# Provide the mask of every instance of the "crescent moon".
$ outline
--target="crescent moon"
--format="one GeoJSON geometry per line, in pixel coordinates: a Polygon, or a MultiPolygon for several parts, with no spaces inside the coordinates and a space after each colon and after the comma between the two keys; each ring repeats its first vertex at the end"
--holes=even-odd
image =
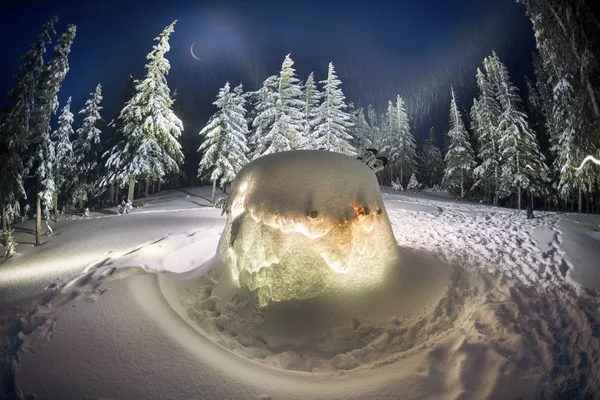
{"type": "Polygon", "coordinates": [[[199,58],[194,54],[193,47],[195,43],[196,42],[192,43],[191,47],[190,48],[190,52],[193,58],[197,60],[202,60],[199,58]]]}

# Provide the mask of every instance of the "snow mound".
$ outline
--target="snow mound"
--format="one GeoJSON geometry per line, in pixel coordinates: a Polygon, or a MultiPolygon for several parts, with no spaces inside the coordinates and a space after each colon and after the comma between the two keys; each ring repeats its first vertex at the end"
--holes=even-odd
{"type": "Polygon", "coordinates": [[[381,282],[397,257],[397,247],[375,176],[370,168],[356,159],[337,153],[321,151],[295,151],[273,154],[257,159],[242,169],[234,181],[231,194],[225,208],[227,224],[219,246],[218,255],[225,265],[229,275],[238,285],[257,292],[262,306],[274,301],[312,298],[326,291],[337,288],[355,290],[375,286],[381,282]]]}

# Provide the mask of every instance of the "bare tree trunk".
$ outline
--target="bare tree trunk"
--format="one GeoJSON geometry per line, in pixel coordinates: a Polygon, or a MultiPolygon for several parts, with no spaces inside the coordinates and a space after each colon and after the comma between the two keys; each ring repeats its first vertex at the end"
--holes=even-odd
{"type": "Polygon", "coordinates": [[[59,195],[58,191],[55,192],[54,201],[54,217],[56,222],[58,219],[58,214],[59,216],[58,209],[58,199],[59,195]]]}
{"type": "Polygon", "coordinates": [[[158,180],[158,185],[157,183],[158,189],[157,187],[157,192],[160,192],[161,190],[161,182],[162,181],[158,180]]]}
{"type": "Polygon", "coordinates": [[[573,194],[571,194],[571,212],[574,212],[575,208],[575,202],[573,194]]]}
{"type": "Polygon", "coordinates": [[[211,201],[214,206],[215,202],[216,186],[216,180],[217,179],[213,180],[213,184],[212,193],[211,201]]]}
{"type": "Polygon", "coordinates": [[[117,205],[119,204],[119,199],[120,185],[116,184],[115,187],[115,198],[114,196],[115,201],[114,204],[117,205]]]}
{"type": "Polygon", "coordinates": [[[135,179],[134,177],[130,177],[129,182],[129,187],[127,200],[128,199],[129,201],[133,201],[134,197],[135,183],[135,179]]]}
{"type": "Polygon", "coordinates": [[[582,191],[581,186],[578,190],[578,213],[581,213],[582,211],[582,191]]]}
{"type": "Polygon", "coordinates": [[[38,192],[36,195],[36,220],[35,245],[37,246],[41,245],[40,237],[41,235],[41,199],[39,193],[39,179],[38,181],[38,186],[37,184],[38,192]]]}
{"type": "Polygon", "coordinates": [[[390,180],[391,178],[390,187],[393,183],[394,181],[394,177],[393,168],[390,164],[390,180]]]}
{"type": "Polygon", "coordinates": [[[590,198],[588,195],[586,198],[586,213],[589,214],[590,212],[590,198]]]}
{"type": "Polygon", "coordinates": [[[140,181],[137,185],[137,198],[140,198],[141,197],[142,189],[142,182],[140,181]]]}
{"type": "Polygon", "coordinates": [[[521,188],[522,187],[518,186],[518,192],[517,203],[517,207],[520,211],[522,203],[522,197],[521,188]]]}
{"type": "Polygon", "coordinates": [[[146,178],[145,185],[144,196],[145,198],[149,197],[150,185],[150,178],[146,178]]]}
{"type": "Polygon", "coordinates": [[[530,190],[530,200],[531,208],[532,212],[534,208],[534,197],[532,193],[531,192],[530,190]]]}
{"type": "Polygon", "coordinates": [[[461,173],[461,199],[464,200],[464,170],[462,170],[461,173]]]}
{"type": "Polygon", "coordinates": [[[401,163],[400,168],[401,166],[400,171],[400,184],[403,184],[403,163],[401,163]]]}
{"type": "Polygon", "coordinates": [[[8,232],[7,217],[6,206],[3,202],[1,208],[1,210],[2,216],[1,214],[2,220],[3,238],[3,242],[5,246],[6,245],[8,240],[8,232]]]}
{"type": "Polygon", "coordinates": [[[113,205],[115,204],[113,200],[114,200],[114,184],[112,181],[109,185],[109,202],[112,206],[113,205]]]}

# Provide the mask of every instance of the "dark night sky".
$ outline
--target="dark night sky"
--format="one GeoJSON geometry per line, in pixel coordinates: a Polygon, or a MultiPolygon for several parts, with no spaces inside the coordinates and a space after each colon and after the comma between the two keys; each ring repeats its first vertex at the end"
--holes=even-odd
{"type": "Polygon", "coordinates": [[[435,125],[439,136],[447,121],[450,84],[457,90],[461,108],[470,107],[475,91],[475,73],[483,58],[495,50],[508,67],[514,82],[521,86],[525,74],[531,75],[531,54],[534,44],[531,26],[522,6],[511,0],[465,0],[317,1],[152,1],[40,1],[24,0],[4,7],[0,16],[0,35],[4,61],[0,66],[0,93],[5,94],[13,83],[10,77],[20,58],[39,34],[41,25],[56,13],[60,19],[57,31],[60,35],[68,23],[76,24],[78,29],[70,58],[70,71],[59,94],[61,105],[69,95],[73,97],[72,111],[77,112],[98,82],[103,85],[105,100],[104,119],[109,120],[115,116],[122,101],[129,73],[135,70],[141,76],[146,55],[151,49],[152,41],[173,19],[180,19],[171,38],[171,52],[167,54],[172,67],[168,80],[172,90],[177,88],[188,133],[196,134],[207,117],[214,112],[211,104],[219,88],[228,80],[234,84],[243,82],[247,90],[255,90],[267,76],[277,73],[286,53],[291,53],[300,79],[304,79],[313,69],[318,80],[324,80],[329,60],[334,62],[348,99],[365,106],[372,102],[380,111],[399,93],[406,101],[409,114],[418,119],[418,137],[423,138],[430,125],[435,125]],[[189,51],[192,42],[201,61],[194,60],[189,51]]]}

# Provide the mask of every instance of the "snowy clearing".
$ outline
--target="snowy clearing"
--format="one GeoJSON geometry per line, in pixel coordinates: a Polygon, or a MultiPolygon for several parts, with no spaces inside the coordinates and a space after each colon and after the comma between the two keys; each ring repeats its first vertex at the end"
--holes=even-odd
{"type": "Polygon", "coordinates": [[[248,320],[236,319],[248,304],[220,303],[211,290],[209,270],[225,220],[220,211],[202,205],[211,188],[191,188],[151,197],[144,207],[122,217],[96,213],[90,218],[59,221],[46,244],[36,249],[21,243],[18,256],[0,265],[1,302],[11,306],[2,308],[2,352],[12,374],[2,376],[4,389],[14,381],[17,393],[44,398],[199,398],[213,399],[340,398],[504,398],[552,396],[568,398],[600,391],[600,316],[597,257],[598,247],[598,217],[536,212],[535,220],[527,220],[524,212],[448,200],[442,195],[403,193],[383,190],[383,198],[403,260],[397,279],[374,294],[341,304],[326,297],[271,306],[266,317],[254,312],[248,320]],[[312,328],[318,329],[316,341],[309,338],[312,328]],[[26,301],[21,300],[39,293],[45,296],[26,301]]]}

